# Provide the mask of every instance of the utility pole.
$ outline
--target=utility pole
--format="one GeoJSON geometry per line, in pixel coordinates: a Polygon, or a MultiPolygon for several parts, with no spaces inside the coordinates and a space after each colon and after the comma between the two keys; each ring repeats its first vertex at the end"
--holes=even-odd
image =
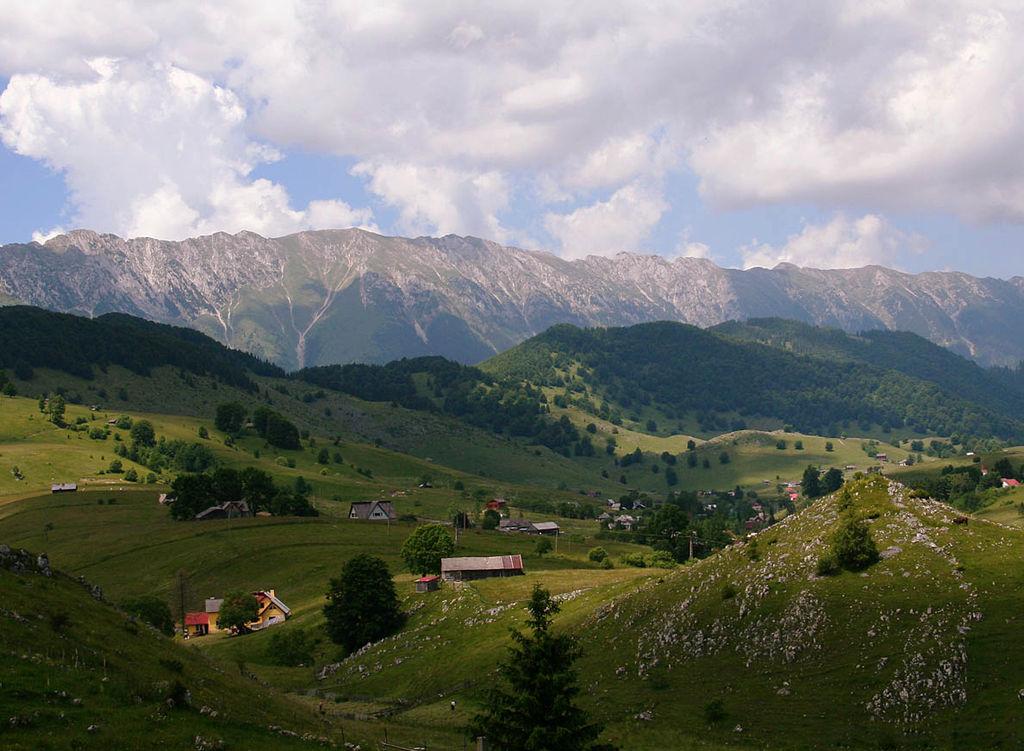
{"type": "Polygon", "coordinates": [[[695,533],[691,530],[689,537],[689,555],[688,560],[692,560],[694,553],[694,535],[695,533]]]}

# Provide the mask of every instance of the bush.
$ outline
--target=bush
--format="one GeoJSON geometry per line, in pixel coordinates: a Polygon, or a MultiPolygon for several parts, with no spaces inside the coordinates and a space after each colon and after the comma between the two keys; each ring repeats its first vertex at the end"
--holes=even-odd
{"type": "Polygon", "coordinates": [[[820,558],[817,563],[816,572],[818,576],[834,576],[839,574],[841,569],[835,555],[831,553],[820,558]]]}
{"type": "Polygon", "coordinates": [[[125,612],[147,623],[160,631],[167,636],[174,636],[174,621],[167,603],[158,597],[151,595],[144,595],[123,601],[121,607],[125,612]]]}
{"type": "Polygon", "coordinates": [[[535,551],[538,556],[542,556],[552,551],[553,546],[550,540],[545,537],[542,537],[536,541],[535,551]]]}
{"type": "Polygon", "coordinates": [[[646,561],[641,553],[628,553],[622,557],[622,563],[625,565],[640,568],[646,568],[646,561]]]}
{"type": "Polygon", "coordinates": [[[833,553],[839,566],[847,570],[855,572],[864,570],[878,561],[880,556],[876,545],[865,522],[848,515],[842,522],[833,539],[833,553]]]}
{"type": "Polygon", "coordinates": [[[723,586],[721,593],[722,600],[729,600],[735,598],[737,594],[737,588],[732,583],[728,583],[723,586]]]}
{"type": "Polygon", "coordinates": [[[206,427],[201,424],[198,429],[198,437],[201,439],[209,439],[209,435],[208,431],[206,427]]]}
{"type": "Polygon", "coordinates": [[[726,718],[726,714],[723,703],[721,699],[715,699],[708,702],[704,707],[703,712],[706,724],[713,724],[721,722],[726,718]]]}
{"type": "Polygon", "coordinates": [[[602,547],[593,547],[588,553],[588,559],[593,562],[600,563],[606,560],[608,556],[607,551],[602,547]]]}
{"type": "Polygon", "coordinates": [[[289,631],[275,631],[270,638],[265,652],[265,656],[271,664],[286,667],[301,667],[313,665],[314,660],[314,650],[320,640],[307,630],[299,629],[289,631]]]}
{"type": "Polygon", "coordinates": [[[492,530],[496,528],[500,525],[500,514],[493,509],[488,509],[484,511],[482,523],[482,528],[485,530],[492,530]]]}
{"type": "Polygon", "coordinates": [[[601,563],[601,568],[607,570],[614,568],[614,566],[610,558],[605,558],[601,563]]]}
{"type": "Polygon", "coordinates": [[[120,460],[114,459],[116,460],[111,461],[108,468],[108,473],[118,474],[123,471],[123,465],[120,460]]]}
{"type": "Polygon", "coordinates": [[[138,482],[138,476],[137,472],[134,468],[130,468],[124,475],[125,481],[132,482],[138,482]]]}
{"type": "Polygon", "coordinates": [[[667,551],[660,550],[652,554],[649,562],[651,567],[658,568],[674,568],[676,563],[671,554],[667,551]]]}

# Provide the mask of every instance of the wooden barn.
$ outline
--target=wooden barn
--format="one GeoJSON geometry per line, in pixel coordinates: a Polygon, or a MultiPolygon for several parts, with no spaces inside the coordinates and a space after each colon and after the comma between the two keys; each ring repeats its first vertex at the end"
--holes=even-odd
{"type": "Polygon", "coordinates": [[[525,574],[521,555],[515,555],[447,558],[441,560],[441,578],[448,581],[463,581],[494,577],[505,577],[525,574]]]}

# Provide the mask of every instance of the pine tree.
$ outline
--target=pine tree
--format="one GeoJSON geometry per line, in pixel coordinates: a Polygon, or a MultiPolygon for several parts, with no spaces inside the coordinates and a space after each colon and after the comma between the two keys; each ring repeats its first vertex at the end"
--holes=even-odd
{"type": "Polygon", "coordinates": [[[576,640],[569,635],[551,633],[551,619],[560,609],[549,593],[536,584],[528,606],[530,614],[527,624],[533,632],[529,635],[517,630],[512,633],[513,644],[509,648],[508,658],[498,668],[503,681],[488,692],[484,711],[472,719],[469,730],[473,735],[486,737],[491,746],[502,751],[614,751],[614,746],[595,742],[603,729],[600,724],[593,723],[575,701],[580,692],[573,664],[580,654],[576,640]]]}

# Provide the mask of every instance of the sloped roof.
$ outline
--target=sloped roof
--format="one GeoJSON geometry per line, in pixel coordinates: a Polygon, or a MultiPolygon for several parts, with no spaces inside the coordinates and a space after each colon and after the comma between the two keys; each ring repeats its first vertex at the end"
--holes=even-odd
{"type": "Polygon", "coordinates": [[[538,522],[533,525],[536,530],[541,532],[546,531],[557,531],[561,529],[558,524],[554,522],[538,522]]]}
{"type": "Polygon", "coordinates": [[[190,612],[185,614],[185,626],[209,625],[209,615],[205,612],[190,612]]]}
{"type": "Polygon", "coordinates": [[[271,603],[277,606],[286,616],[290,614],[290,609],[278,598],[276,596],[273,590],[268,591],[258,591],[253,594],[258,598],[262,596],[271,603]]]}
{"type": "Polygon", "coordinates": [[[373,512],[374,508],[379,506],[388,517],[393,518],[397,517],[393,504],[389,501],[362,501],[358,502],[353,502],[350,507],[350,517],[355,514],[356,518],[363,519],[368,519],[373,512]]]}
{"type": "Polygon", "coordinates": [[[523,570],[523,564],[521,554],[514,555],[443,558],[441,562],[442,571],[485,571],[508,570],[523,570]]]}

